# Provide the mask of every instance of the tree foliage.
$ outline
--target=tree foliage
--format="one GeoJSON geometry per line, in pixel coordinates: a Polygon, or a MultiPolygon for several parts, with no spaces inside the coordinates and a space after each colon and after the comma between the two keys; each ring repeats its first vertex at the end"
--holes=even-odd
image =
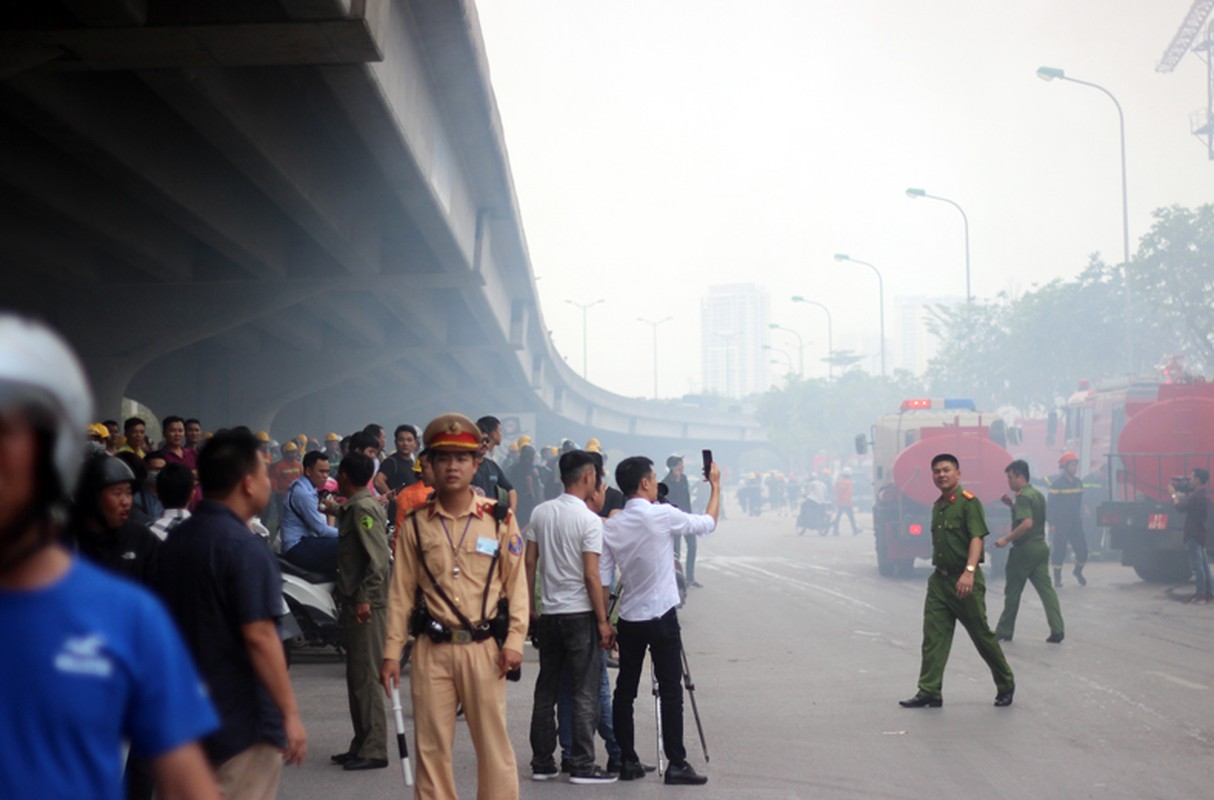
{"type": "Polygon", "coordinates": [[[897,408],[903,398],[915,396],[957,396],[973,398],[980,408],[992,410],[1010,405],[1029,415],[1040,415],[1057,407],[1074,391],[1080,379],[1099,379],[1132,373],[1138,377],[1147,376],[1176,353],[1184,356],[1187,370],[1204,374],[1214,368],[1214,204],[1191,210],[1177,206],[1156,210],[1155,221],[1129,266],[1132,291],[1127,311],[1123,265],[1108,265],[1095,253],[1076,278],[1034,286],[1023,295],[931,308],[929,326],[941,345],[921,380],[902,371],[886,381],[861,370],[850,353],[836,363],[836,380],[791,381],[786,387],[769,391],[760,401],[757,413],[772,440],[791,457],[821,451],[837,454],[850,452],[855,433],[866,432],[877,416],[897,408]],[[1127,333],[1133,344],[1133,363],[1129,358],[1127,333]]]}

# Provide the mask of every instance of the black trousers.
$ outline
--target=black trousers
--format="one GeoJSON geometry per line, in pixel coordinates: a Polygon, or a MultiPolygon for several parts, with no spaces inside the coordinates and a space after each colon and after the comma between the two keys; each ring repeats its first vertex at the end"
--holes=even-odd
{"type": "Polygon", "coordinates": [[[616,738],[621,750],[621,762],[639,762],[635,746],[634,706],[646,651],[650,652],[659,688],[663,744],[666,757],[672,765],[682,765],[687,761],[683,739],[682,642],[676,611],[673,607],[661,617],[641,622],[632,622],[621,618],[618,623],[619,671],[613,702],[613,721],[616,738]]]}
{"type": "Polygon", "coordinates": [[[553,767],[558,735],[555,709],[562,679],[567,673],[571,679],[572,695],[572,754],[570,759],[576,772],[589,771],[594,765],[594,736],[599,716],[599,692],[602,667],[599,655],[597,623],[593,612],[567,614],[543,614],[539,620],[540,665],[535,687],[530,730],[530,741],[533,753],[531,764],[533,770],[540,771],[553,767]]]}

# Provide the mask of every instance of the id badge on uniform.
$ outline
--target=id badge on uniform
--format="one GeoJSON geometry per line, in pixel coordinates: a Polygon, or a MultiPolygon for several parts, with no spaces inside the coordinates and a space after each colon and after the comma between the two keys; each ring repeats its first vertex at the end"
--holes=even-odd
{"type": "Polygon", "coordinates": [[[481,537],[477,539],[476,552],[489,556],[493,556],[497,554],[499,549],[499,542],[492,538],[481,537]]]}

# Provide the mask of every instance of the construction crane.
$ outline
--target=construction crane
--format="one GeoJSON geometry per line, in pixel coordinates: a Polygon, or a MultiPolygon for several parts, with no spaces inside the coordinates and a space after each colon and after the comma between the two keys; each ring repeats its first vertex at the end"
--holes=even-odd
{"type": "Polygon", "coordinates": [[[1193,48],[1193,43],[1214,6],[1214,0],[1195,0],[1156,68],[1157,73],[1171,72],[1191,47],[1207,65],[1207,105],[1205,109],[1193,112],[1190,119],[1192,133],[1205,143],[1209,159],[1214,161],[1214,22],[1207,30],[1205,40],[1193,48]]]}

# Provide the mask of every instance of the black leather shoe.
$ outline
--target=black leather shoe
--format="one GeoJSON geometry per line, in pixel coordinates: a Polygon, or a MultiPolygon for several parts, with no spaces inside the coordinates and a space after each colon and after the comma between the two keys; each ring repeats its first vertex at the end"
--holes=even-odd
{"type": "Polygon", "coordinates": [[[343,765],[354,757],[352,753],[346,752],[345,753],[335,754],[330,757],[331,764],[343,765]]]}
{"type": "Polygon", "coordinates": [[[1047,643],[1061,643],[1064,639],[1064,633],[1054,633],[1049,636],[1046,640],[1047,643]]]}
{"type": "Polygon", "coordinates": [[[349,771],[357,771],[386,768],[388,765],[388,759],[368,759],[353,757],[346,761],[343,765],[343,769],[349,771]]]}
{"type": "Polygon", "coordinates": [[[640,779],[645,777],[646,771],[642,765],[638,762],[624,762],[620,764],[619,775],[620,780],[628,781],[640,779]]]}
{"type": "Polygon", "coordinates": [[[656,771],[656,766],[654,765],[645,764],[644,762],[640,762],[640,765],[646,773],[651,773],[656,771]]]}
{"type": "Polygon", "coordinates": [[[994,704],[995,707],[1005,707],[1013,704],[1014,686],[1003,692],[998,692],[995,699],[994,704]]]}
{"type": "Polygon", "coordinates": [[[702,785],[706,784],[708,780],[708,776],[699,774],[685,761],[682,765],[670,765],[666,771],[664,781],[666,785],[702,785]]]}
{"type": "Polygon", "coordinates": [[[907,700],[899,701],[900,706],[906,708],[937,708],[942,707],[943,701],[941,697],[933,697],[920,692],[913,697],[907,700]]]}

